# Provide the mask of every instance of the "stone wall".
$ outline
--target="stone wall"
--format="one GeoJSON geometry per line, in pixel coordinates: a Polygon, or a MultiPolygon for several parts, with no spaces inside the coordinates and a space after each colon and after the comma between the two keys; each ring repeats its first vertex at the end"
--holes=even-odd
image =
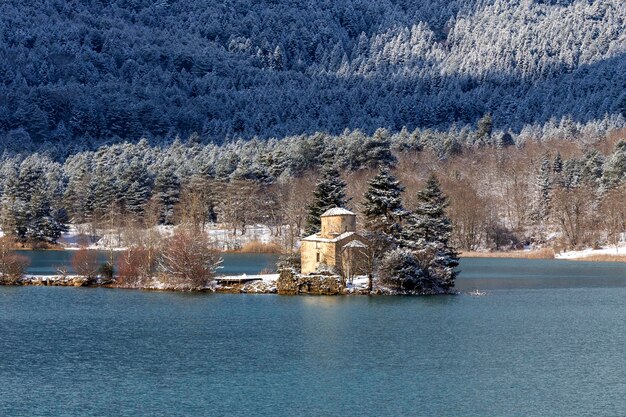
{"type": "MultiPolygon", "coordinates": [[[[301,267],[303,275],[316,272],[319,265],[323,264],[335,269],[339,273],[341,273],[343,266],[342,262],[343,248],[346,244],[356,240],[366,245],[368,244],[367,240],[357,234],[353,234],[335,242],[302,241],[301,248],[301,267]],[[317,254],[320,253],[319,262],[317,262],[317,254]]],[[[353,250],[353,259],[354,271],[364,275],[367,271],[367,256],[363,250],[353,250]]]]}
{"type": "Polygon", "coordinates": [[[321,218],[321,230],[320,237],[331,239],[337,236],[347,232],[356,232],[356,216],[352,215],[344,215],[342,216],[327,216],[321,218]]]}
{"type": "Polygon", "coordinates": [[[300,275],[291,270],[286,269],[281,271],[276,286],[278,294],[289,295],[300,295],[304,294],[313,295],[334,295],[343,294],[345,286],[340,276],[336,275],[300,275]]]}

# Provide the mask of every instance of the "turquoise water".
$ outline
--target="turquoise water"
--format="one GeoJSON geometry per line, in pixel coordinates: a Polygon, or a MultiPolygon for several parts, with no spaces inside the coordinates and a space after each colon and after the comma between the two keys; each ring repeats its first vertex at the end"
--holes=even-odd
{"type": "Polygon", "coordinates": [[[619,416],[626,412],[626,367],[624,351],[626,340],[626,271],[618,264],[593,264],[550,261],[488,260],[463,260],[459,288],[484,288],[483,296],[407,297],[296,297],[265,295],[185,294],[122,290],[45,287],[0,287],[0,416],[580,416],[619,416]]]}
{"type": "Polygon", "coordinates": [[[457,289],[462,290],[485,289],[540,289],[573,288],[606,287],[626,287],[626,263],[566,261],[558,260],[497,259],[471,258],[461,260],[461,273],[457,282],[457,289]]]}
{"type": "MultiPolygon", "coordinates": [[[[277,259],[277,255],[267,254],[223,254],[224,260],[223,267],[216,272],[222,275],[257,274],[264,270],[275,270],[275,266],[277,259]]],[[[71,264],[75,251],[16,251],[28,258],[30,262],[27,270],[27,274],[36,275],[54,275],[58,273],[59,268],[66,268],[69,273],[74,273],[71,264]]],[[[99,252],[101,262],[107,262],[110,258],[110,252],[99,252]]],[[[114,259],[118,255],[113,252],[114,259]]]]}

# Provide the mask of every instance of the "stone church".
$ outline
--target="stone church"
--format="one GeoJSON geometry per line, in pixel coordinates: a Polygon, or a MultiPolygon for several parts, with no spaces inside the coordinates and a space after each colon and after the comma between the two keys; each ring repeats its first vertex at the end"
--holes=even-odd
{"type": "Polygon", "coordinates": [[[333,208],[328,210],[321,215],[321,232],[302,239],[301,250],[301,274],[306,275],[322,270],[331,270],[345,277],[350,277],[367,273],[367,240],[356,233],[356,215],[350,211],[343,208],[333,208]]]}

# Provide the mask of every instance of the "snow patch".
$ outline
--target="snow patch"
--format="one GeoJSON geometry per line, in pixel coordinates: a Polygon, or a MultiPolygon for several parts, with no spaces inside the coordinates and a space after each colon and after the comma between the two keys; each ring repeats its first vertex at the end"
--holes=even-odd
{"type": "Polygon", "coordinates": [[[583,250],[575,251],[568,251],[557,254],[555,256],[556,259],[561,259],[565,260],[570,259],[582,259],[593,256],[598,255],[622,256],[626,256],[626,246],[620,246],[618,247],[609,247],[597,249],[588,248],[583,250]]]}

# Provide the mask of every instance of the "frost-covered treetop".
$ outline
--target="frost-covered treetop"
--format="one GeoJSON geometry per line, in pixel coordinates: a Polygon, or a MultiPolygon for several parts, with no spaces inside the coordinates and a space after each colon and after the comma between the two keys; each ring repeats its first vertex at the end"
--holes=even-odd
{"type": "Polygon", "coordinates": [[[141,137],[169,143],[177,134],[186,137],[195,133],[194,141],[220,143],[226,139],[266,139],[321,132],[338,135],[345,129],[359,129],[371,136],[379,127],[392,131],[434,128],[440,130],[473,123],[490,112],[495,129],[515,129],[570,117],[573,124],[626,113],[626,41],[624,0],[327,0],[313,1],[273,0],[181,0],[33,1],[3,0],[0,9],[0,143],[27,148],[49,142],[49,147],[74,146],[74,153],[104,144],[138,141],[141,137]]]}
{"type": "Polygon", "coordinates": [[[322,217],[343,216],[349,215],[354,216],[356,214],[344,208],[339,207],[335,207],[328,210],[324,212],[321,216],[322,217]]]}

